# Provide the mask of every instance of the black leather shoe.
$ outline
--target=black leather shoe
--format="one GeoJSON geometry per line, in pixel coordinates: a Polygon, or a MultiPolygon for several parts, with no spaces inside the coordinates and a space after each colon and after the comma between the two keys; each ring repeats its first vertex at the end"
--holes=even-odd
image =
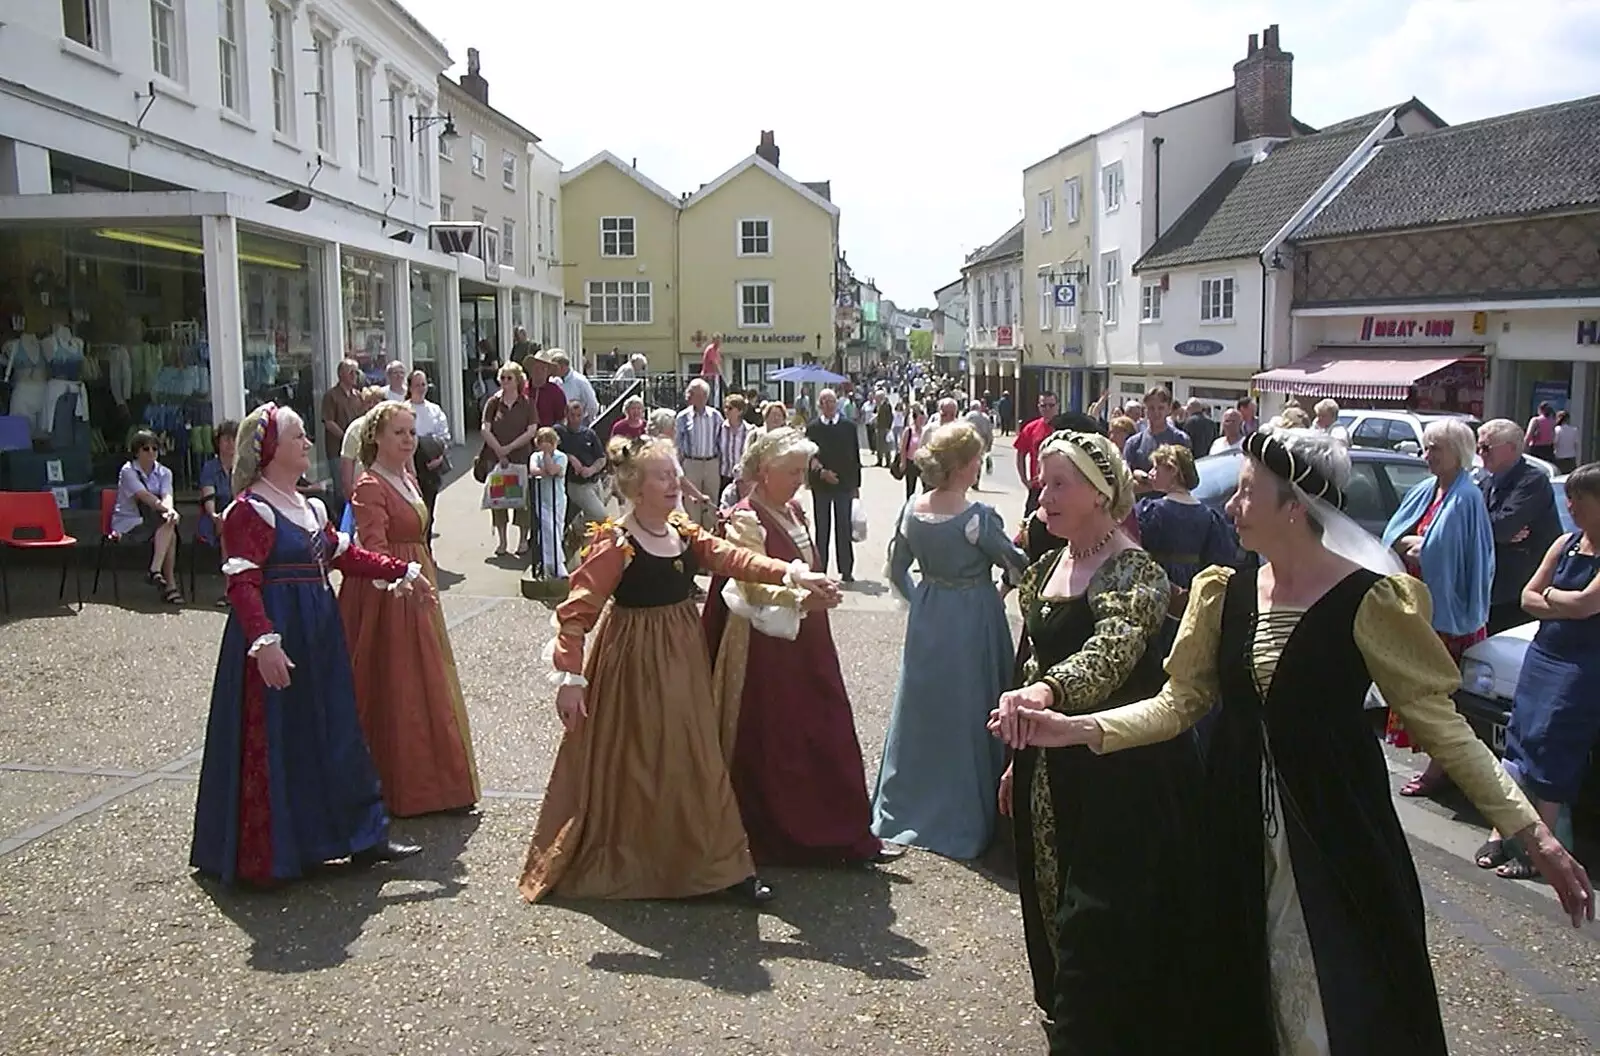
{"type": "Polygon", "coordinates": [[[773,888],[757,876],[752,876],[724,890],[726,895],[754,905],[761,905],[771,901],[776,896],[773,888]]]}
{"type": "Polygon", "coordinates": [[[893,862],[903,857],[907,852],[907,846],[887,841],[883,841],[877,854],[868,860],[874,864],[885,864],[893,862]]]}
{"type": "Polygon", "coordinates": [[[373,866],[379,863],[396,861],[416,855],[423,849],[419,846],[400,842],[390,839],[353,854],[350,861],[353,866],[364,868],[373,866]]]}

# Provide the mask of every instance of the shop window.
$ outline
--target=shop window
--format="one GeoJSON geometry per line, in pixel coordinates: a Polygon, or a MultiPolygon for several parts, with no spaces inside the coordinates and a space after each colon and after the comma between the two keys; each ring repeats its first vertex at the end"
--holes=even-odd
{"type": "Polygon", "coordinates": [[[386,384],[385,369],[391,358],[393,305],[394,261],[346,251],[341,256],[341,290],[343,302],[344,342],[345,355],[360,365],[367,384],[386,384]]]}
{"type": "Polygon", "coordinates": [[[443,273],[413,267],[410,271],[411,338],[412,369],[424,371],[431,385],[427,397],[447,410],[451,407],[451,396],[456,384],[449,358],[447,306],[445,300],[447,286],[443,273]]]}
{"type": "Polygon", "coordinates": [[[136,427],[149,427],[161,437],[163,458],[182,488],[191,485],[213,446],[209,347],[206,341],[204,252],[198,222],[176,222],[159,228],[100,226],[0,230],[0,357],[9,365],[0,389],[0,411],[25,419],[36,449],[0,454],[0,473],[8,490],[54,490],[59,502],[91,509],[98,503],[96,482],[110,482],[126,459],[127,438],[136,427]]]}
{"type": "MultiPolygon", "coordinates": [[[[239,279],[243,325],[243,373],[247,411],[269,401],[292,408],[305,420],[307,436],[321,440],[320,406],[322,394],[334,383],[324,351],[321,267],[321,250],[242,229],[239,235],[239,279]]],[[[313,467],[312,477],[320,479],[327,475],[327,468],[313,467]]],[[[317,450],[325,454],[326,444],[319,444],[317,450]]]]}
{"type": "Polygon", "coordinates": [[[63,32],[67,38],[85,47],[104,52],[106,48],[105,29],[107,22],[105,0],[61,0],[63,19],[63,32]]]}

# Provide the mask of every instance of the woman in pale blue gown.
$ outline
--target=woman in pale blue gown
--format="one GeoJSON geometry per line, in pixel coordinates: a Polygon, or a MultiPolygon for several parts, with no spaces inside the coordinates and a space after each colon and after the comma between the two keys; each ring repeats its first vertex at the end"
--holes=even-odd
{"type": "Polygon", "coordinates": [[[898,688],[873,801],[873,833],[885,841],[924,848],[954,859],[975,859],[986,850],[995,829],[998,784],[1005,765],[1004,750],[986,729],[988,713],[1009,682],[1013,664],[1012,634],[993,578],[995,565],[1014,576],[1025,569],[1029,560],[1006,535],[1001,517],[991,506],[967,498],[982,468],[983,442],[971,425],[954,422],[937,430],[915,456],[926,491],[905,504],[889,549],[889,579],[910,606],[898,688]],[[913,581],[910,570],[915,561],[921,578],[913,581]]]}

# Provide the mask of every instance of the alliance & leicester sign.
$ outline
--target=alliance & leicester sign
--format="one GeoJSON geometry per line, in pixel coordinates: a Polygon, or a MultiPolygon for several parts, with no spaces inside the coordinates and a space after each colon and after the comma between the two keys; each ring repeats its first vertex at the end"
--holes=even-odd
{"type": "Polygon", "coordinates": [[[797,344],[804,343],[807,339],[807,335],[801,334],[727,334],[720,339],[722,344],[729,345],[786,344],[797,344]]]}

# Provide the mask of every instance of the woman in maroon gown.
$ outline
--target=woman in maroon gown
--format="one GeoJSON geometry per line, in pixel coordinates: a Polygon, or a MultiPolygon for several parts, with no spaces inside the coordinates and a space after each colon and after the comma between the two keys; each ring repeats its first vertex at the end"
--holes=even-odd
{"type": "MultiPolygon", "coordinates": [[[[821,866],[890,860],[904,851],[873,836],[862,755],[826,612],[828,602],[788,588],[718,580],[714,580],[702,619],[714,663],[713,686],[722,714],[722,744],[753,857],[758,865],[821,866]]],[[[819,565],[803,513],[793,499],[817,450],[798,430],[781,427],[752,440],[742,460],[741,478],[754,482],[751,494],[728,512],[727,540],[780,560],[819,565]]]]}

